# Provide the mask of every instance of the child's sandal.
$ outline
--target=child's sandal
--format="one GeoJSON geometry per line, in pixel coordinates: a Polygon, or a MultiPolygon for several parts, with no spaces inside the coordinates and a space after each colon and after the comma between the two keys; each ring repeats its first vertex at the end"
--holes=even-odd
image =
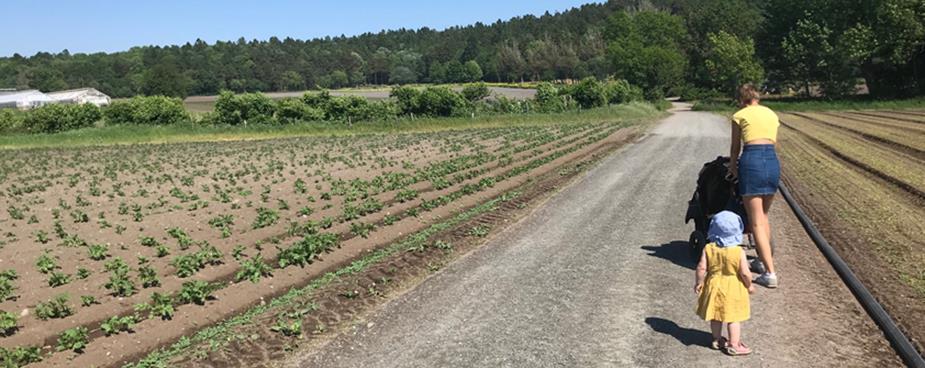
{"type": "Polygon", "coordinates": [[[745,345],[744,343],[740,342],[738,347],[734,347],[730,345],[726,345],[726,353],[732,356],[742,356],[751,354],[752,350],[745,345]]]}
{"type": "Polygon", "coordinates": [[[711,346],[713,350],[720,350],[724,349],[727,345],[728,341],[725,337],[721,337],[713,340],[711,346]]]}

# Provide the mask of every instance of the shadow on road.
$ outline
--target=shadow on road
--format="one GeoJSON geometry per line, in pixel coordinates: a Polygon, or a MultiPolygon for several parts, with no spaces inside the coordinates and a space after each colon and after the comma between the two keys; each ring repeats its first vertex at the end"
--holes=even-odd
{"type": "Polygon", "coordinates": [[[675,322],[661,318],[655,317],[647,317],[645,321],[654,331],[665,334],[670,335],[686,346],[694,345],[706,347],[709,347],[712,340],[711,334],[706,331],[680,327],[675,322]]]}
{"type": "Polygon", "coordinates": [[[689,249],[689,243],[686,241],[670,241],[672,242],[654,246],[647,245],[640,248],[650,252],[648,255],[657,257],[668,260],[677,265],[693,270],[697,264],[691,259],[689,249]]]}

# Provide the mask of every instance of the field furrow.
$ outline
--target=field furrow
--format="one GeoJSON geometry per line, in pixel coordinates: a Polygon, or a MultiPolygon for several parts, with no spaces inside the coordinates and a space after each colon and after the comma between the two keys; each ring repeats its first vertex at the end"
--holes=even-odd
{"type": "Polygon", "coordinates": [[[921,160],[895,150],[871,144],[863,138],[853,133],[840,131],[831,127],[797,118],[789,121],[781,121],[785,126],[808,136],[818,144],[843,159],[850,161],[859,168],[879,176],[919,198],[925,198],[925,171],[921,170],[923,164],[921,160]]]}
{"type": "Polygon", "coordinates": [[[883,177],[858,167],[855,161],[856,157],[848,158],[830,150],[813,137],[791,129],[781,129],[780,148],[785,181],[811,215],[813,220],[852,268],[920,348],[925,340],[925,271],[925,210],[921,201],[910,197],[909,193],[883,177]]]}

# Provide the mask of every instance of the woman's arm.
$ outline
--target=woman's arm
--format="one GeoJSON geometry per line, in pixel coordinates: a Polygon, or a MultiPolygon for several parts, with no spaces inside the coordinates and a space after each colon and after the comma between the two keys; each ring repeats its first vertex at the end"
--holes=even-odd
{"type": "Polygon", "coordinates": [[[704,251],[697,266],[695,276],[695,284],[694,289],[695,293],[700,293],[703,287],[706,274],[707,263],[706,256],[706,252],[704,251]]]}
{"type": "Polygon", "coordinates": [[[729,173],[733,178],[738,176],[738,169],[737,167],[738,159],[741,149],[741,129],[739,125],[733,121],[731,125],[731,133],[730,154],[729,173]]]}

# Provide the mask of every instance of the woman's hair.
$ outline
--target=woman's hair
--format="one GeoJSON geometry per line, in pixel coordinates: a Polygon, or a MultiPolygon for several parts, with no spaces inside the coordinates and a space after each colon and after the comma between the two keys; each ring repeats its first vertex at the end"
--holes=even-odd
{"type": "Polygon", "coordinates": [[[747,103],[756,100],[760,100],[760,92],[756,89],[754,85],[749,83],[745,84],[738,88],[736,96],[738,101],[743,103],[747,103]]]}

